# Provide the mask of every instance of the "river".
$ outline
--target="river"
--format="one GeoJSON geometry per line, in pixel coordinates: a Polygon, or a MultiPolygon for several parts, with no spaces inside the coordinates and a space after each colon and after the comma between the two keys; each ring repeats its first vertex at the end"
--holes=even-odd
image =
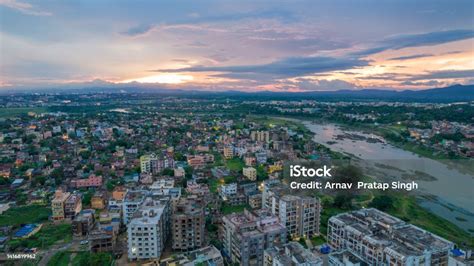
{"type": "Polygon", "coordinates": [[[423,200],[420,204],[424,207],[464,229],[474,229],[474,177],[461,172],[438,161],[419,156],[413,153],[388,144],[380,137],[362,132],[344,129],[334,124],[315,124],[304,120],[304,125],[315,134],[313,140],[330,148],[335,151],[352,155],[361,159],[367,165],[371,167],[372,174],[383,179],[414,179],[419,185],[420,192],[434,196],[432,200],[423,200]]]}

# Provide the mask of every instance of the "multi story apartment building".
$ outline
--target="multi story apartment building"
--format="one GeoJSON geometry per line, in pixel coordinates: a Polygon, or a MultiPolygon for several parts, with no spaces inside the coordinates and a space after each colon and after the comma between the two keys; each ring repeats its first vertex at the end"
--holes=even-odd
{"type": "Polygon", "coordinates": [[[171,257],[165,258],[167,259],[160,260],[160,265],[165,266],[173,266],[177,265],[186,266],[205,265],[220,266],[224,266],[224,261],[220,251],[214,246],[210,245],[197,250],[185,253],[178,254],[171,257]]]}
{"type": "Polygon", "coordinates": [[[252,141],[267,142],[271,141],[270,140],[270,135],[268,131],[252,131],[250,135],[252,141]]]}
{"type": "Polygon", "coordinates": [[[55,221],[60,221],[65,219],[65,204],[67,199],[69,198],[70,194],[69,192],[63,192],[63,191],[59,189],[57,190],[56,190],[54,199],[53,199],[51,204],[52,212],[52,219],[55,221]]]}
{"type": "Polygon", "coordinates": [[[330,218],[328,224],[327,241],[335,250],[348,250],[363,259],[367,264],[374,265],[448,265],[448,261],[449,251],[454,247],[453,243],[413,225],[407,223],[397,218],[373,208],[369,208],[337,215],[330,218]]]}
{"type": "Polygon", "coordinates": [[[71,180],[71,182],[70,184],[72,188],[98,188],[102,186],[103,182],[102,176],[97,176],[93,174],[88,177],[89,178],[83,179],[77,179],[71,180]]]}
{"type": "Polygon", "coordinates": [[[89,250],[94,253],[101,252],[114,252],[116,247],[117,240],[117,236],[115,232],[111,226],[106,226],[104,227],[100,227],[95,229],[90,232],[88,236],[89,246],[89,250]]]}
{"type": "Polygon", "coordinates": [[[166,168],[173,168],[175,167],[175,163],[174,159],[170,156],[166,155],[160,157],[153,153],[153,154],[148,155],[144,155],[140,157],[140,163],[141,173],[145,173],[158,174],[163,170],[166,168]]]}
{"type": "Polygon", "coordinates": [[[254,181],[256,180],[257,176],[257,172],[255,168],[251,167],[244,167],[242,171],[243,171],[243,175],[249,179],[249,180],[254,181]]]}
{"type": "Polygon", "coordinates": [[[235,213],[227,215],[223,217],[223,237],[224,255],[228,257],[233,263],[237,263],[241,265],[263,265],[264,258],[263,257],[264,250],[272,247],[277,244],[286,242],[286,229],[279,221],[277,217],[273,215],[267,210],[260,210],[252,212],[245,210],[244,213],[235,213]]]}
{"type": "Polygon", "coordinates": [[[234,147],[229,145],[227,146],[225,146],[223,150],[223,154],[226,159],[230,159],[233,158],[234,154],[234,147]]]}
{"type": "Polygon", "coordinates": [[[136,210],[140,207],[144,200],[147,193],[146,191],[132,191],[130,190],[126,192],[122,205],[122,207],[123,221],[125,225],[128,224],[136,210]]]}
{"type": "Polygon", "coordinates": [[[265,250],[264,253],[264,266],[280,266],[287,265],[310,266],[323,266],[323,259],[317,256],[297,242],[290,242],[285,244],[281,245],[274,246],[265,250]]]}
{"type": "Polygon", "coordinates": [[[74,238],[75,237],[84,237],[88,235],[92,230],[94,226],[95,220],[94,215],[95,217],[95,210],[91,209],[87,210],[85,210],[81,211],[81,213],[75,217],[72,223],[72,229],[74,238]]]}
{"type": "Polygon", "coordinates": [[[306,197],[290,195],[285,195],[279,198],[278,217],[280,218],[280,222],[286,226],[288,233],[291,237],[304,237],[309,238],[316,235],[319,235],[320,215],[321,206],[319,199],[311,197],[306,197]]]}
{"type": "Polygon", "coordinates": [[[172,227],[171,231],[172,239],[172,249],[180,251],[191,251],[202,247],[205,242],[205,218],[203,206],[199,203],[192,199],[186,198],[181,198],[174,207],[172,217],[172,227]]]}
{"type": "Polygon", "coordinates": [[[64,210],[65,218],[68,219],[72,220],[79,214],[82,209],[82,199],[80,195],[78,194],[71,194],[67,199],[65,202],[64,206],[64,210]]]}
{"type": "Polygon", "coordinates": [[[155,259],[160,258],[169,234],[170,220],[170,206],[169,201],[162,200],[158,201],[151,198],[147,197],[139,208],[135,213],[127,226],[128,242],[128,256],[129,260],[136,260],[155,259]]]}
{"type": "Polygon", "coordinates": [[[308,238],[319,234],[321,205],[318,198],[309,197],[305,196],[289,195],[285,193],[285,188],[280,184],[278,180],[269,180],[264,183],[262,195],[262,208],[270,210],[275,215],[279,217],[281,223],[286,226],[288,235],[293,238],[300,237],[306,237],[308,238]]]}

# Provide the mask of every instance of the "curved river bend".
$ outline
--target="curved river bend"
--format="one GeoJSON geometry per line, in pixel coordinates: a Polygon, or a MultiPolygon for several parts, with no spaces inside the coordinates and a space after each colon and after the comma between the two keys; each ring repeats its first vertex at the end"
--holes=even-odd
{"type": "Polygon", "coordinates": [[[358,131],[348,130],[343,129],[334,124],[314,124],[308,121],[301,121],[305,126],[315,134],[313,140],[330,148],[335,151],[350,154],[360,158],[367,162],[380,165],[388,165],[387,172],[390,169],[401,169],[402,172],[408,172],[412,174],[416,171],[425,173],[435,178],[435,180],[427,181],[417,180],[421,191],[437,197],[436,200],[424,201],[420,204],[426,208],[461,227],[465,229],[474,229],[474,177],[447,166],[447,165],[435,160],[419,156],[411,152],[384,143],[384,140],[379,137],[358,131]],[[366,140],[356,138],[338,137],[336,136],[352,134],[366,138],[378,138],[383,142],[369,142],[366,140]]]}

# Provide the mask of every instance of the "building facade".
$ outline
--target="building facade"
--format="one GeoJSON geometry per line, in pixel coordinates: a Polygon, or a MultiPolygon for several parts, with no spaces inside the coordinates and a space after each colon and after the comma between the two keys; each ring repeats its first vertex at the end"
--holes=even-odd
{"type": "Polygon", "coordinates": [[[327,241],[335,250],[348,250],[363,259],[367,264],[374,265],[448,265],[448,261],[449,251],[455,247],[453,243],[413,225],[407,223],[397,218],[373,208],[369,208],[351,212],[339,214],[330,218],[328,224],[327,241]]]}
{"type": "Polygon", "coordinates": [[[128,241],[128,256],[129,260],[141,260],[156,259],[160,258],[169,234],[170,224],[170,208],[169,201],[162,200],[158,201],[151,198],[146,198],[142,205],[135,212],[127,227],[128,241]]]}
{"type": "Polygon", "coordinates": [[[174,207],[172,218],[172,227],[171,231],[172,239],[172,249],[179,251],[191,251],[202,247],[205,243],[205,218],[203,206],[199,203],[192,199],[182,198],[174,207]]]}
{"type": "Polygon", "coordinates": [[[279,222],[278,218],[269,212],[264,210],[260,210],[252,212],[245,210],[244,213],[235,213],[227,215],[223,217],[223,254],[233,263],[237,263],[241,265],[263,265],[264,257],[264,250],[270,248],[275,245],[286,242],[286,228],[279,222]]]}

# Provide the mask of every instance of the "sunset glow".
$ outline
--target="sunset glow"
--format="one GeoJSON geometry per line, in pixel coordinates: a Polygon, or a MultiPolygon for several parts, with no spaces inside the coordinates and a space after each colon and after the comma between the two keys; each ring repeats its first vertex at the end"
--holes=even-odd
{"type": "Polygon", "coordinates": [[[402,0],[390,4],[375,0],[362,3],[347,0],[335,5],[332,1],[284,3],[276,5],[271,1],[245,1],[240,5],[217,1],[181,4],[170,2],[150,2],[139,6],[127,2],[111,4],[91,2],[79,5],[68,2],[45,2],[40,5],[21,0],[0,1],[3,28],[0,30],[1,54],[0,88],[78,87],[101,84],[120,87],[132,82],[158,88],[203,90],[282,91],[306,91],[373,88],[380,89],[419,89],[474,83],[474,55],[472,13],[474,1],[430,1],[418,3],[402,0]]]}

